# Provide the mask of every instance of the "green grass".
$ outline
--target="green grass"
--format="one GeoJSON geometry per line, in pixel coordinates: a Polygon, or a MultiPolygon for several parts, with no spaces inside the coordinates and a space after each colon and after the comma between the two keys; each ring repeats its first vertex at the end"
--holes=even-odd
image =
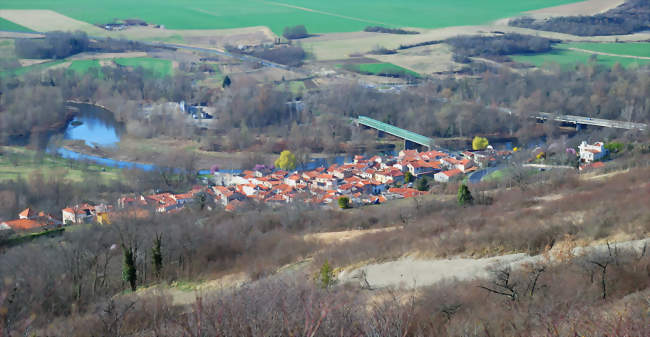
{"type": "Polygon", "coordinates": [[[146,57],[141,57],[137,58],[119,58],[114,60],[115,63],[122,66],[137,68],[140,67],[153,71],[154,75],[162,77],[172,75],[172,64],[169,60],[146,57]]]}
{"type": "MultiPolygon", "coordinates": [[[[33,32],[33,31],[26,27],[24,27],[13,22],[0,18],[0,30],[6,31],[27,32],[33,32]]],[[[0,4],[0,8],[4,7],[2,6],[4,5],[0,4]]]]}
{"type": "Polygon", "coordinates": [[[114,0],[110,1],[96,0],[3,0],[0,9],[50,9],[79,20],[93,24],[110,22],[115,18],[139,18],[151,23],[163,24],[170,29],[212,29],[235,28],[262,25],[270,27],[275,33],[281,33],[285,26],[301,24],[305,24],[310,32],[317,33],[359,31],[366,26],[381,24],[394,27],[408,26],[426,28],[435,28],[451,26],[483,24],[501,18],[514,16],[526,11],[569,3],[579,2],[575,0],[426,0],[328,0],[286,0],[275,2],[267,2],[256,0],[141,0],[135,3],[131,0],[114,0]],[[296,7],[308,8],[315,11],[308,11],[296,7]]]}
{"type": "Polygon", "coordinates": [[[81,74],[86,74],[92,69],[97,69],[99,78],[103,77],[101,70],[101,66],[98,60],[76,60],[69,64],[71,65],[67,68],[81,74]]]}
{"type": "MultiPolygon", "coordinates": [[[[627,43],[615,44],[582,43],[580,44],[575,43],[566,45],[556,45],[555,49],[548,53],[529,55],[515,55],[511,56],[513,60],[522,63],[528,63],[537,66],[541,66],[547,64],[558,64],[566,69],[570,68],[578,63],[587,64],[592,54],[578,51],[568,50],[567,48],[571,47],[603,52],[637,56],[650,56],[650,51],[644,49],[644,45],[650,48],[650,44],[646,43],[634,43],[626,47],[627,43]]],[[[636,66],[650,64],[650,60],[637,59],[605,55],[596,55],[597,63],[603,65],[610,67],[617,63],[621,64],[623,67],[636,66]]]]}
{"type": "Polygon", "coordinates": [[[414,77],[418,77],[421,76],[417,73],[402,67],[395,65],[391,63],[365,63],[363,64],[349,64],[342,67],[345,69],[363,74],[378,75],[394,74],[407,75],[414,77]]]}
{"type": "Polygon", "coordinates": [[[43,155],[40,161],[35,156],[37,152],[20,147],[0,147],[0,152],[3,153],[0,157],[0,181],[14,180],[20,177],[26,178],[33,173],[39,171],[46,177],[56,174],[65,173],[65,178],[77,182],[83,181],[87,173],[108,180],[118,180],[121,176],[121,171],[120,169],[93,164],[87,164],[50,155],[43,155]]]}
{"type": "Polygon", "coordinates": [[[623,43],[569,43],[562,46],[583,49],[593,51],[613,54],[626,55],[645,57],[650,57],[650,43],[648,42],[640,43],[627,42],[623,43]]]}

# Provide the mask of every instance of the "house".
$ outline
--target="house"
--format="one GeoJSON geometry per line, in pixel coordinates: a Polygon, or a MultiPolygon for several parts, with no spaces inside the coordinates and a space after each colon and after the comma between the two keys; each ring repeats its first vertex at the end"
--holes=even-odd
{"type": "Polygon", "coordinates": [[[463,159],[458,161],[457,160],[456,167],[458,169],[464,173],[468,172],[469,169],[473,167],[473,162],[470,160],[466,158],[463,159]]]}
{"type": "Polygon", "coordinates": [[[396,169],[391,169],[393,170],[389,170],[379,171],[375,173],[374,179],[382,183],[387,184],[401,182],[404,180],[404,175],[401,171],[396,169]]]}
{"type": "Polygon", "coordinates": [[[411,162],[407,164],[408,171],[414,176],[419,177],[425,175],[431,175],[435,173],[435,171],[439,170],[437,164],[433,163],[426,162],[422,160],[418,160],[420,161],[411,162]]]}
{"type": "Polygon", "coordinates": [[[584,140],[579,146],[579,151],[580,161],[586,163],[590,163],[601,159],[607,154],[607,150],[604,148],[604,144],[601,142],[597,142],[593,144],[588,144],[584,140]]]}
{"type": "Polygon", "coordinates": [[[94,207],[85,204],[83,205],[79,205],[62,209],[62,219],[63,223],[68,224],[72,224],[87,223],[92,221],[95,215],[94,207]]]}
{"type": "Polygon", "coordinates": [[[461,170],[457,169],[455,169],[450,170],[436,173],[434,176],[434,180],[437,182],[446,183],[458,176],[462,173],[461,170]]]}

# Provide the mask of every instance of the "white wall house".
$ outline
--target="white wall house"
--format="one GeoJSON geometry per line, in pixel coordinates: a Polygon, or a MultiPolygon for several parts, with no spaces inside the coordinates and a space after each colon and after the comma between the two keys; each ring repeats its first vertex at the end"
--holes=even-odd
{"type": "Polygon", "coordinates": [[[601,142],[597,142],[593,144],[587,144],[584,140],[579,146],[579,154],[581,162],[590,163],[594,161],[598,160],[602,158],[607,154],[607,150],[604,148],[604,144],[601,142]]]}

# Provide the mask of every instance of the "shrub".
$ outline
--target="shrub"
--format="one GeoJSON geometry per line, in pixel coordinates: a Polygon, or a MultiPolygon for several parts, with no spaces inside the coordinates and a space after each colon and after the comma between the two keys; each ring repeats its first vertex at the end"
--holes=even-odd
{"type": "Polygon", "coordinates": [[[283,32],[283,36],[288,39],[299,39],[309,37],[309,33],[304,25],[296,25],[298,26],[293,26],[285,27],[283,32]]]}
{"type": "Polygon", "coordinates": [[[466,184],[461,184],[459,187],[458,193],[457,197],[459,205],[462,206],[468,205],[473,203],[473,198],[469,189],[466,184]]]}
{"type": "Polygon", "coordinates": [[[338,204],[341,209],[349,209],[350,207],[349,202],[350,204],[350,201],[348,197],[343,196],[338,199],[338,204]]]}

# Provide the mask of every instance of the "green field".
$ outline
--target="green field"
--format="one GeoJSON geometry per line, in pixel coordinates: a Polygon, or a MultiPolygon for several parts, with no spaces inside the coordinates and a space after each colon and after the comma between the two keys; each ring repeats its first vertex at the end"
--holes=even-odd
{"type": "Polygon", "coordinates": [[[623,43],[570,43],[562,45],[571,48],[575,48],[589,50],[599,52],[623,55],[627,55],[645,57],[650,57],[650,43],[648,42],[639,43],[629,42],[623,43]]]}
{"type": "Polygon", "coordinates": [[[516,15],[526,11],[576,2],[576,0],[426,0],[328,0],[290,0],[278,1],[246,0],[142,0],[135,2],[131,0],[83,0],[3,0],[0,9],[50,9],[70,17],[93,24],[110,22],[115,18],[139,18],[151,23],[163,24],[170,29],[211,29],[234,28],[263,25],[269,27],[276,33],[281,33],[285,26],[301,24],[305,24],[309,31],[316,33],[359,31],[369,25],[383,25],[395,27],[408,27],[437,28],[450,26],[483,24],[495,20],[516,15]]]}
{"type": "MultiPolygon", "coordinates": [[[[514,55],[510,57],[517,62],[532,64],[536,66],[541,66],[545,64],[558,64],[564,68],[571,67],[578,63],[584,64],[588,63],[592,54],[585,52],[570,50],[566,48],[576,48],[614,54],[650,57],[650,43],[572,43],[556,45],[552,52],[532,55],[514,55]]],[[[637,59],[624,57],[605,55],[596,55],[597,63],[606,66],[612,66],[617,63],[625,67],[650,64],[650,60],[644,59],[637,59]]]]}
{"type": "Polygon", "coordinates": [[[410,70],[401,67],[391,63],[364,63],[360,64],[348,64],[341,67],[344,69],[364,74],[373,75],[381,75],[385,76],[390,75],[399,75],[403,76],[406,75],[414,77],[419,77],[419,74],[410,70]]]}
{"type": "Polygon", "coordinates": [[[98,60],[76,60],[72,62],[68,68],[69,69],[79,73],[85,74],[86,73],[91,69],[95,68],[98,69],[102,69],[98,60]]]}
{"type": "Polygon", "coordinates": [[[34,172],[40,171],[46,177],[56,174],[64,173],[65,178],[74,181],[82,181],[88,174],[108,180],[118,180],[121,176],[121,171],[120,169],[91,164],[87,165],[84,163],[53,156],[49,155],[43,155],[39,160],[35,151],[30,150],[20,147],[0,147],[0,181],[11,180],[21,177],[26,178],[34,172]]]}
{"type": "MultiPolygon", "coordinates": [[[[27,32],[33,32],[30,29],[19,25],[7,20],[0,18],[0,30],[8,31],[27,32]]],[[[4,5],[0,4],[0,8],[4,7],[2,6],[4,5]]]]}
{"type": "Polygon", "coordinates": [[[154,75],[163,77],[164,76],[172,76],[172,64],[169,60],[146,57],[139,57],[137,58],[119,58],[114,60],[115,63],[122,66],[137,68],[139,67],[153,71],[154,75]]]}

